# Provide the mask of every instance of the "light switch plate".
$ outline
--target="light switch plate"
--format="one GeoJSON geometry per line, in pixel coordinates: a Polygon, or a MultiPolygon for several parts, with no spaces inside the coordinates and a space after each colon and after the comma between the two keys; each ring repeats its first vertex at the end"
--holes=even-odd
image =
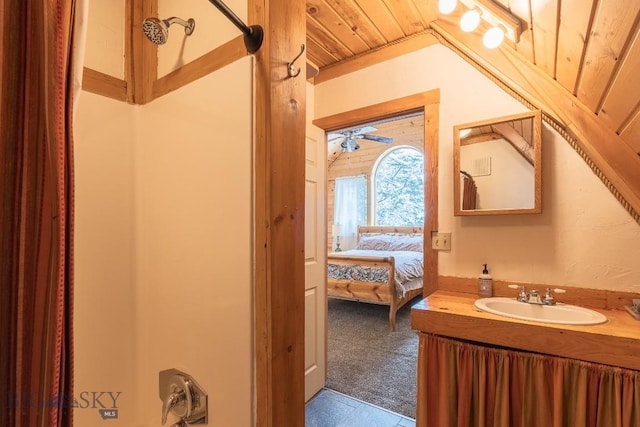
{"type": "Polygon", "coordinates": [[[432,232],[431,239],[432,245],[432,249],[436,250],[445,251],[451,251],[451,232],[446,233],[440,232],[432,232]]]}

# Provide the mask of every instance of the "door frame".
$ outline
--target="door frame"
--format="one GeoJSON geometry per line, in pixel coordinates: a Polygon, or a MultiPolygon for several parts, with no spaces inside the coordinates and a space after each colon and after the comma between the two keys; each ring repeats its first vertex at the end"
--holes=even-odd
{"type": "Polygon", "coordinates": [[[436,89],[416,94],[316,119],[312,123],[327,132],[361,125],[375,121],[391,118],[409,113],[420,112],[424,113],[424,131],[425,191],[424,256],[424,265],[425,271],[423,296],[427,296],[438,288],[438,251],[431,249],[431,232],[438,231],[438,161],[440,89],[436,89]]]}

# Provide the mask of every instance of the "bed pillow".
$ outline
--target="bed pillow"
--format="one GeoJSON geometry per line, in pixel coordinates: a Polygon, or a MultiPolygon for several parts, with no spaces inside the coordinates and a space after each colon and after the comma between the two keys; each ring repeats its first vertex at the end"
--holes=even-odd
{"type": "Polygon", "coordinates": [[[394,235],[389,245],[389,250],[396,251],[408,251],[423,252],[423,235],[394,235]]]}
{"type": "Polygon", "coordinates": [[[369,250],[390,250],[390,245],[392,240],[392,236],[383,234],[376,234],[374,235],[361,235],[360,240],[357,245],[356,249],[369,250]]]}

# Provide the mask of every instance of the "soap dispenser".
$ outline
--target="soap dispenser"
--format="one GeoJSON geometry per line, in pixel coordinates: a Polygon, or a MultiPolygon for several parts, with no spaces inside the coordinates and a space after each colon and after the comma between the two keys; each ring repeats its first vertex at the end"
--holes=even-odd
{"type": "Polygon", "coordinates": [[[484,298],[493,297],[492,278],[487,269],[487,264],[483,264],[483,268],[482,273],[479,277],[479,284],[478,282],[479,287],[478,292],[480,297],[484,298]]]}

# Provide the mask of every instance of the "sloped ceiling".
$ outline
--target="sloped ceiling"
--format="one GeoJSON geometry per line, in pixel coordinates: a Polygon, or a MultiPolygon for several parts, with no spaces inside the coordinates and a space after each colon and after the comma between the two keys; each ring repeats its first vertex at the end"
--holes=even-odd
{"type": "Polygon", "coordinates": [[[334,69],[342,64],[361,62],[366,55],[424,34],[434,34],[442,42],[493,74],[541,108],[572,136],[580,140],[586,153],[620,191],[636,212],[640,212],[640,77],[640,1],[616,0],[601,1],[591,0],[496,0],[492,3],[519,18],[523,32],[517,43],[506,43],[497,49],[487,49],[479,43],[480,35],[461,32],[457,22],[465,8],[459,2],[456,11],[448,16],[438,15],[437,0],[315,0],[307,2],[307,57],[319,67],[320,71],[334,69]]]}

